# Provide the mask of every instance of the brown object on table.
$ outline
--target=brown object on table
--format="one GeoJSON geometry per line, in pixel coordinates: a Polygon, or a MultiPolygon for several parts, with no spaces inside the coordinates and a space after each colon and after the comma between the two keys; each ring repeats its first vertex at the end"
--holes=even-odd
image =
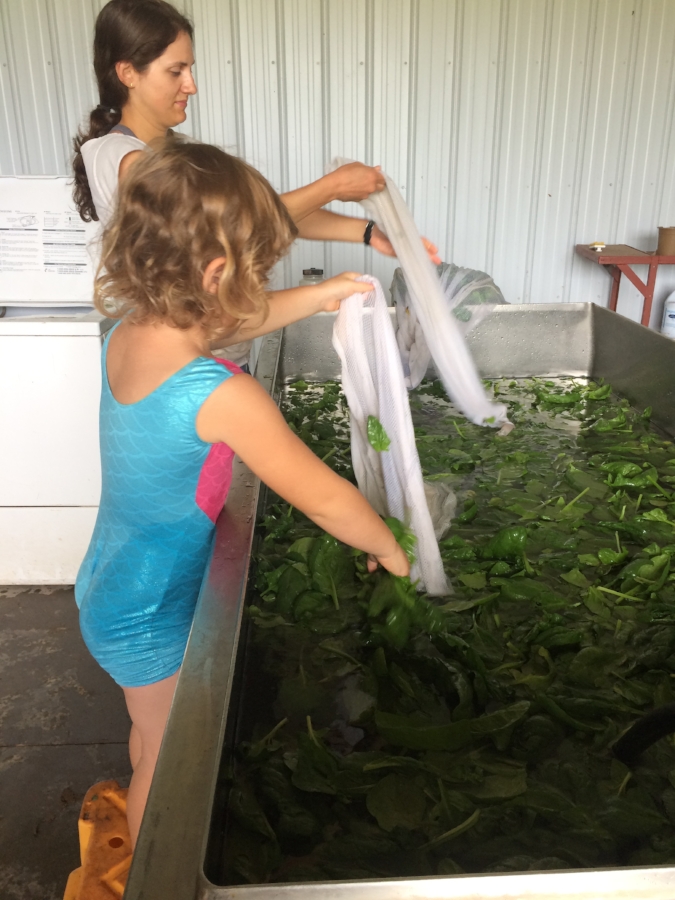
{"type": "Polygon", "coordinates": [[[675,227],[658,227],[659,236],[656,254],[662,256],[675,255],[675,227]]]}
{"type": "Polygon", "coordinates": [[[641,324],[647,326],[649,325],[656,276],[659,265],[675,265],[675,254],[650,253],[638,250],[627,245],[607,245],[602,251],[594,251],[585,244],[576,244],[576,253],[606,268],[613,280],[610,294],[609,309],[616,312],[621,274],[625,275],[644,297],[641,324]],[[648,279],[645,284],[630,267],[636,265],[649,265],[648,279]]]}

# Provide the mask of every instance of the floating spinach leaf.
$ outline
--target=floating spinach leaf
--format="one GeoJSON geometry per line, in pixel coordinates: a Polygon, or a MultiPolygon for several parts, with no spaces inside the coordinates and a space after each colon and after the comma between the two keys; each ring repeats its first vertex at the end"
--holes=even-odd
{"type": "Polygon", "coordinates": [[[574,465],[570,465],[565,474],[565,480],[574,488],[579,491],[588,490],[588,496],[593,499],[602,499],[608,495],[609,491],[605,485],[588,472],[578,469],[574,465]]]}
{"type": "Polygon", "coordinates": [[[500,710],[474,719],[460,721],[447,725],[430,725],[405,717],[378,711],[375,716],[375,722],[379,732],[391,744],[415,750],[457,750],[476,740],[496,734],[513,726],[525,715],[530,705],[526,700],[500,710]]]}
{"type": "Polygon", "coordinates": [[[511,526],[500,530],[488,543],[482,550],[482,557],[488,559],[520,559],[525,552],[528,536],[527,529],[521,526],[511,526]]]}
{"type": "Polygon", "coordinates": [[[309,568],[311,572],[313,584],[317,590],[331,597],[336,608],[339,609],[339,597],[343,597],[352,591],[354,566],[353,559],[346,548],[331,536],[325,534],[314,542],[309,553],[309,568]]]}
{"type": "Polygon", "coordinates": [[[416,539],[411,529],[395,517],[386,517],[385,522],[406,554],[411,564],[415,561],[415,553],[416,539]]]}
{"type": "Polygon", "coordinates": [[[378,825],[386,831],[390,832],[397,827],[413,830],[419,827],[423,820],[427,803],[427,799],[422,789],[412,780],[408,777],[396,774],[390,774],[373,786],[367,793],[366,802],[368,811],[377,819],[378,825]]]}

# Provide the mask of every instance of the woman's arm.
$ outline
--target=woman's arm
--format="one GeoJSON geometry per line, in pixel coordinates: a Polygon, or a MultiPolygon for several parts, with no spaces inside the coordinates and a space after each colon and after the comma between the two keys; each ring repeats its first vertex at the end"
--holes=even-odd
{"type": "MultiPolygon", "coordinates": [[[[363,241],[367,220],[342,216],[326,210],[318,210],[306,216],[298,225],[299,236],[306,239],[319,240],[333,240],[359,243],[363,241]]],[[[372,231],[369,245],[381,254],[392,257],[396,255],[393,247],[387,236],[379,227],[375,226],[372,231]]],[[[422,242],[432,262],[437,265],[441,262],[438,252],[438,248],[427,239],[423,237],[422,242]]]]}
{"type": "Polygon", "coordinates": [[[275,492],[336,538],[369,554],[396,575],[409,575],[408,560],[389,529],[356,488],[321,462],[289,428],[272,399],[251,376],[236,375],[227,380],[209,396],[202,406],[196,420],[197,431],[201,439],[209,443],[226,442],[257,476],[275,492]]]}
{"type": "Polygon", "coordinates": [[[358,162],[353,162],[340,167],[309,185],[281,195],[281,199],[296,224],[300,229],[302,220],[334,200],[349,201],[358,201],[364,199],[374,192],[384,190],[385,180],[379,166],[371,167],[358,162]]]}

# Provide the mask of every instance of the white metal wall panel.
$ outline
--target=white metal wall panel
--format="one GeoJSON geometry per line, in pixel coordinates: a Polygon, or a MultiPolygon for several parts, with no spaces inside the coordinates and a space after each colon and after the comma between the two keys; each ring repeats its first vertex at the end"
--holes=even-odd
{"type": "MultiPolygon", "coordinates": [[[[282,185],[286,189],[312,182],[323,173],[327,149],[323,114],[324,92],[322,7],[313,0],[286,0],[280,21],[279,46],[279,74],[282,117],[284,132],[282,160],[284,167],[282,185]]],[[[327,269],[323,248],[315,242],[302,241],[295,248],[285,268],[286,284],[297,284],[302,276],[302,269],[314,266],[327,269]]]]}
{"type": "MultiPolygon", "coordinates": [[[[407,198],[422,232],[437,241],[444,259],[489,271],[512,302],[607,301],[610,279],[601,269],[573,254],[574,243],[601,239],[653,249],[658,225],[675,224],[675,0],[177,0],[177,5],[194,19],[197,93],[182,130],[241,154],[283,191],[317,179],[335,154],[383,165],[407,198]]],[[[72,135],[95,101],[91,72],[91,38],[94,18],[104,0],[0,0],[0,174],[65,174],[72,135]]],[[[299,241],[277,272],[277,283],[297,284],[303,267],[321,266],[330,274],[346,269],[372,271],[387,285],[395,263],[359,246],[299,241]]],[[[636,289],[623,281],[619,310],[636,317],[642,304],[636,289]]],[[[663,269],[656,288],[659,301],[675,286],[675,271],[663,269]]],[[[358,206],[334,203],[332,208],[362,215],[358,206]]]]}
{"type": "MultiPolygon", "coordinates": [[[[323,73],[325,102],[323,112],[325,127],[325,163],[338,156],[362,161],[372,165],[378,162],[372,158],[372,87],[369,79],[372,66],[372,0],[344,0],[340,4],[330,0],[322,0],[322,16],[324,39],[323,73]]],[[[361,245],[327,244],[324,260],[326,271],[332,273],[351,270],[369,272],[379,277],[384,274],[373,265],[375,254],[361,245]]],[[[362,209],[355,204],[332,203],[331,210],[358,216],[363,216],[362,209]]],[[[382,281],[386,286],[386,275],[382,281]]]]}

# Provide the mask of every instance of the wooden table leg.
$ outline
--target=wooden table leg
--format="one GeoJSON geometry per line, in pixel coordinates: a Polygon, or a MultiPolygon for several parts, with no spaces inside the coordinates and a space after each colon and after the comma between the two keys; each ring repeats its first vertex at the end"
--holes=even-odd
{"type": "Polygon", "coordinates": [[[643,297],[643,307],[641,321],[641,325],[648,325],[650,317],[652,303],[657,271],[659,262],[649,262],[649,275],[646,283],[642,282],[638,276],[633,270],[630,265],[620,263],[617,267],[634,285],[639,290],[643,297]]]}
{"type": "Polygon", "coordinates": [[[609,309],[616,312],[618,300],[621,275],[621,271],[618,267],[611,265],[606,266],[606,267],[613,280],[610,294],[609,309]]]}
{"type": "Polygon", "coordinates": [[[644,299],[642,316],[641,320],[641,324],[645,326],[649,326],[656,278],[658,267],[658,263],[652,263],[649,267],[649,273],[644,299]]]}

